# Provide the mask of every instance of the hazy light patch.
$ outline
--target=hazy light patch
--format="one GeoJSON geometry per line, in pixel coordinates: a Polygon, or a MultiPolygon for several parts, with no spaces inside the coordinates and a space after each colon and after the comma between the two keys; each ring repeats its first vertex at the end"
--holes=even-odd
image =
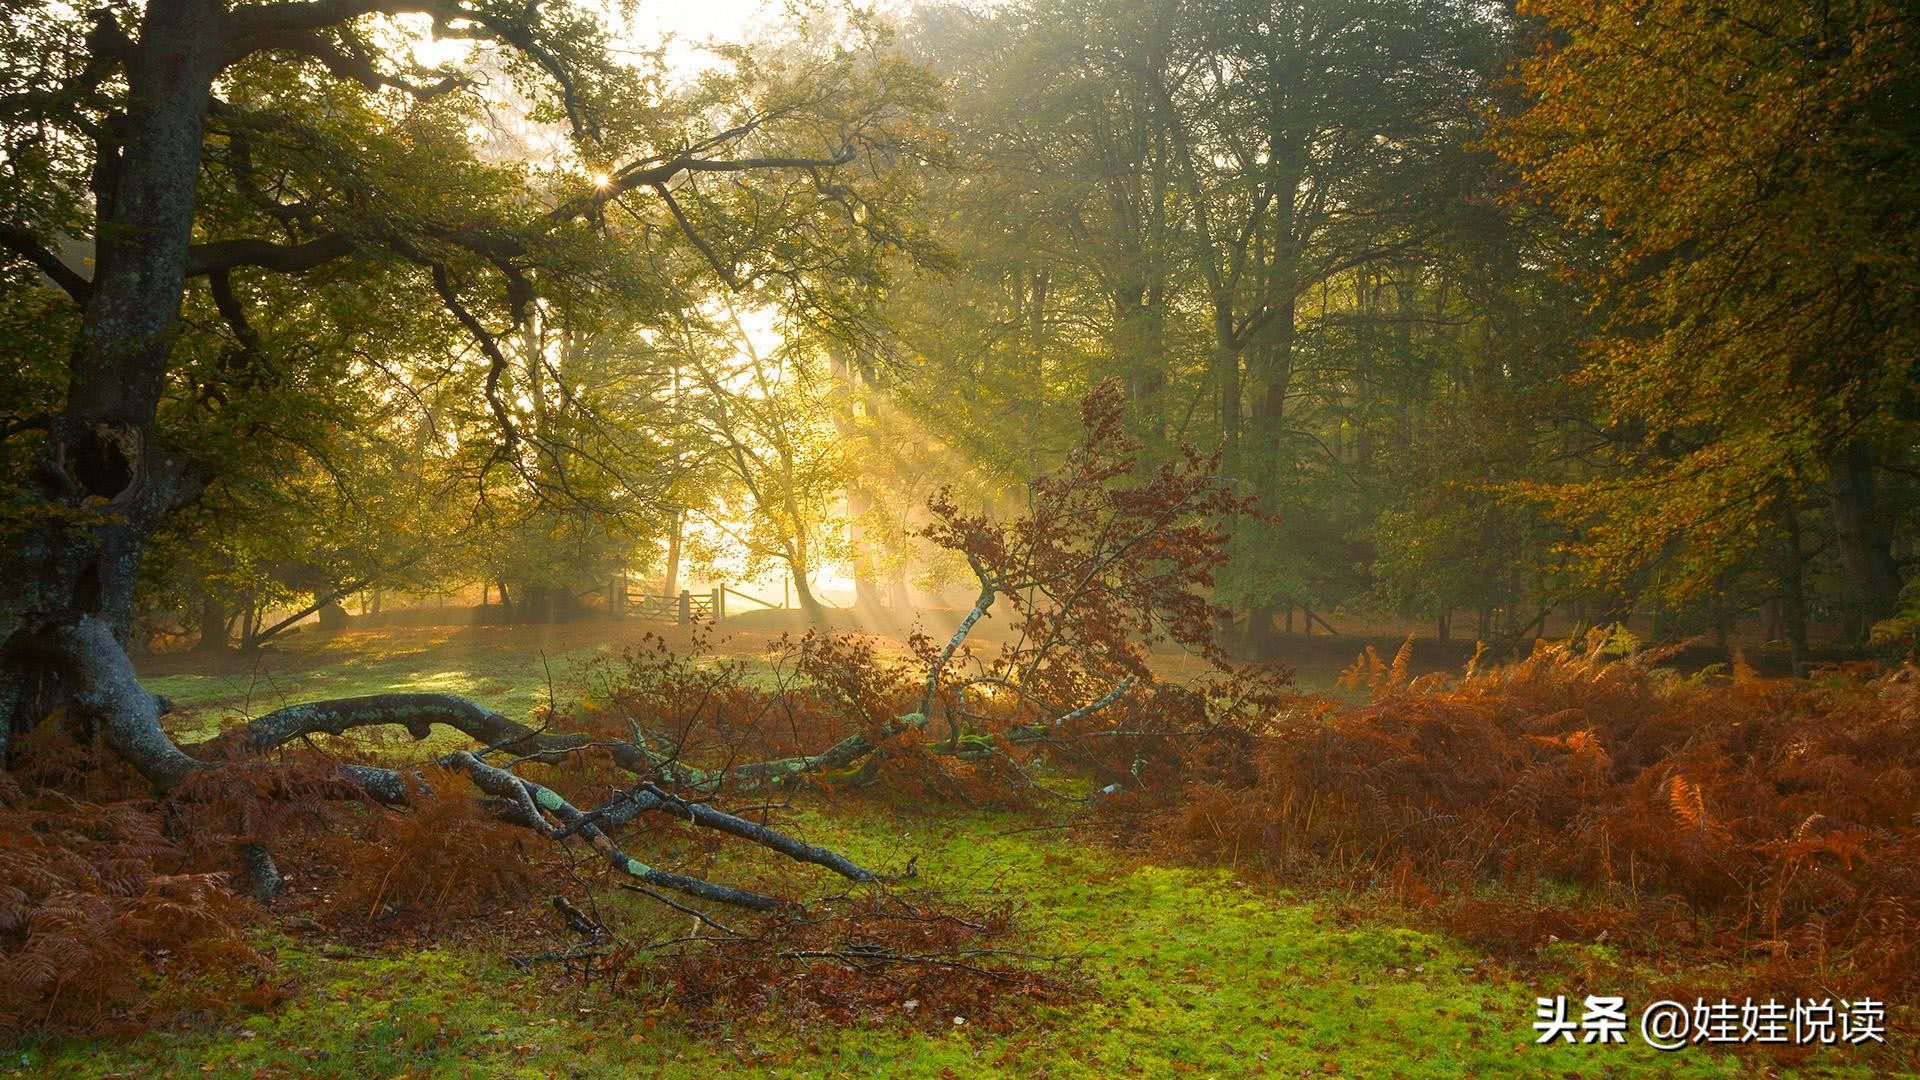
{"type": "Polygon", "coordinates": [[[779,12],[764,0],[702,0],[692,3],[640,5],[624,23],[614,11],[605,13],[615,40],[625,42],[637,52],[661,49],[670,74],[677,80],[690,81],[706,71],[722,65],[723,61],[707,48],[708,42],[741,43],[780,19],[779,12]]]}
{"type": "Polygon", "coordinates": [[[472,671],[464,670],[444,670],[428,674],[418,675],[412,678],[412,685],[421,691],[432,692],[448,692],[460,694],[469,694],[480,685],[481,677],[472,671]]]}
{"type": "Polygon", "coordinates": [[[464,64],[478,43],[465,39],[435,37],[432,32],[433,22],[429,16],[417,14],[403,14],[392,17],[394,23],[409,33],[408,52],[414,63],[430,68],[464,64]]]}

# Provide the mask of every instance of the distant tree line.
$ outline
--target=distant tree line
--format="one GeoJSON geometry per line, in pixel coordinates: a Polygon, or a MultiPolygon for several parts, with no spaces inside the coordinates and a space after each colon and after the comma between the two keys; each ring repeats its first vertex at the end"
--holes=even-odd
{"type": "Polygon", "coordinates": [[[139,11],[42,6],[0,30],[8,80],[0,89],[0,327],[15,361],[0,369],[0,453],[13,583],[0,593],[18,667],[48,613],[88,613],[136,646],[154,624],[253,645],[349,600],[477,587],[516,618],[564,616],[579,593],[620,574],[671,593],[693,572],[785,573],[813,616],[820,572],[850,567],[857,607],[905,618],[911,591],[967,582],[966,567],[914,537],[930,494],[949,484],[984,508],[1012,502],[1072,444],[1086,390],[1117,377],[1148,469],[1185,443],[1219,449],[1221,471],[1256,508],[1224,522],[1232,556],[1213,587],[1239,651],[1257,657],[1338,610],[1417,618],[1443,637],[1521,641],[1556,615],[1589,625],[1652,614],[1660,636],[1727,635],[1742,619],[1804,662],[1817,626],[1850,645],[1916,623],[1915,176],[1912,14],[1889,3],[1616,6],[1556,0],[1509,8],[1456,1],[1022,0],[986,9],[923,3],[898,25],[821,13],[750,47],[719,50],[698,80],[608,49],[608,29],[589,11],[337,0],[209,13],[184,0],[139,11]],[[403,45],[409,34],[465,44],[453,61],[429,66],[403,45]]]}
{"type": "Polygon", "coordinates": [[[948,447],[978,454],[983,493],[999,490],[1057,452],[1068,403],[1091,378],[1122,378],[1140,435],[1162,452],[1178,441],[1222,446],[1224,471],[1267,512],[1232,523],[1235,556],[1218,587],[1249,653],[1270,653],[1275,630],[1339,608],[1418,616],[1441,636],[1522,637],[1553,611],[1589,624],[1651,614],[1661,636],[1718,635],[1743,618],[1804,661],[1815,620],[1852,644],[1920,612],[1912,581],[1920,473],[1916,457],[1915,302],[1915,51],[1912,12],[1891,4],[1619,4],[1541,0],[1514,11],[1443,0],[1162,3],[1027,0],[991,9],[921,8],[908,45],[949,83],[955,168],[941,175],[930,227],[963,268],[953,277],[916,276],[892,293],[890,310],[909,358],[893,395],[948,447]]]}

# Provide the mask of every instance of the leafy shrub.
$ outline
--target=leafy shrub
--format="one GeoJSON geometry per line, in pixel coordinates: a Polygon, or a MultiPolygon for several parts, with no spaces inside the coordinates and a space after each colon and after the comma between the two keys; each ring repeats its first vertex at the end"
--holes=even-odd
{"type": "Polygon", "coordinates": [[[1855,979],[1882,993],[1920,987],[1920,673],[1909,665],[1886,673],[1832,672],[1812,683],[1762,679],[1740,664],[1729,678],[1683,680],[1657,669],[1658,653],[1619,655],[1597,634],[1582,642],[1542,644],[1525,660],[1459,677],[1406,678],[1405,650],[1390,664],[1365,656],[1348,675],[1374,692],[1366,706],[1303,698],[1248,729],[1248,757],[1236,771],[1198,761],[1142,798],[1162,805],[1163,837],[1192,853],[1254,866],[1281,877],[1386,887],[1407,902],[1437,906],[1457,928],[1488,945],[1537,946],[1554,936],[1606,936],[1651,953],[1694,945],[1767,958],[1784,978],[1855,979]],[[1582,890],[1576,905],[1522,900],[1568,884],[1582,890]],[[1503,886],[1497,903],[1483,892],[1489,883],[1503,886]]]}
{"type": "Polygon", "coordinates": [[[229,888],[227,873],[204,871],[193,851],[166,835],[163,804],[134,796],[138,779],[120,775],[96,748],[78,745],[46,724],[14,751],[21,773],[0,772],[0,971],[0,1034],[32,1027],[55,1031],[95,1031],[144,1020],[144,989],[157,974],[253,977],[266,965],[240,936],[257,909],[229,888]],[[115,787],[114,778],[134,781],[115,787]]]}

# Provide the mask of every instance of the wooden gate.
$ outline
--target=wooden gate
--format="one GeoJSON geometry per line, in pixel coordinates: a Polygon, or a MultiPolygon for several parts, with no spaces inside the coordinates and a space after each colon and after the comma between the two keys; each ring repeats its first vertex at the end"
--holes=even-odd
{"type": "Polygon", "coordinates": [[[622,593],[623,602],[619,614],[626,617],[658,622],[685,625],[696,621],[717,623],[725,616],[719,588],[708,592],[696,594],[683,590],[678,596],[644,593],[622,593]]]}

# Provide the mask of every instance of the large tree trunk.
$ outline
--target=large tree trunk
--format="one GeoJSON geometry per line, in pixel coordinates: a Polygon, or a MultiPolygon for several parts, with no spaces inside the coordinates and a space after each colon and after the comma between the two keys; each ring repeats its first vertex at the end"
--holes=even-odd
{"type": "Polygon", "coordinates": [[[1157,294],[1145,284],[1129,284],[1117,289],[1113,297],[1115,350],[1125,376],[1136,428],[1147,445],[1149,463],[1163,452],[1168,436],[1164,402],[1166,376],[1163,352],[1164,322],[1157,294]]]}
{"type": "Polygon", "coordinates": [[[1880,508],[1877,494],[1875,454],[1865,443],[1852,442],[1835,455],[1830,464],[1829,491],[1838,551],[1846,576],[1862,606],[1866,633],[1875,622],[1892,617],[1898,610],[1901,587],[1899,569],[1892,552],[1892,528],[1880,508]]]}
{"type": "MultiPolygon", "coordinates": [[[[1221,431],[1220,476],[1229,483],[1237,483],[1241,478],[1241,425],[1242,395],[1239,354],[1231,343],[1232,331],[1231,313],[1216,309],[1216,341],[1211,360],[1216,407],[1221,431]]],[[[1216,630],[1223,640],[1232,632],[1232,614],[1226,614],[1220,617],[1216,630]]],[[[1216,602],[1223,611],[1229,612],[1239,606],[1237,601],[1217,595],[1220,587],[1216,585],[1216,602]]],[[[1231,531],[1239,526],[1233,519],[1222,522],[1224,530],[1231,531]]]]}
{"type": "Polygon", "coordinates": [[[210,655],[224,655],[232,651],[228,635],[229,610],[210,592],[202,592],[199,620],[199,639],[194,648],[195,653],[210,655]]]}
{"type": "Polygon", "coordinates": [[[140,685],[124,646],[108,624],[88,613],[66,613],[54,618],[42,618],[11,652],[10,659],[60,688],[59,705],[91,735],[96,735],[161,791],[174,788],[205,765],[182,752],[160,726],[162,702],[140,685]]]}
{"type": "Polygon", "coordinates": [[[845,493],[849,523],[849,543],[855,592],[854,609],[859,619],[868,626],[882,626],[891,621],[882,596],[881,584],[874,568],[882,561],[876,557],[878,546],[863,523],[875,501],[870,490],[862,481],[848,484],[845,493]]]}
{"type": "Polygon", "coordinates": [[[824,624],[826,620],[826,611],[818,599],[812,592],[803,569],[796,567],[790,572],[798,605],[805,614],[810,623],[824,624]]]}
{"type": "MultiPolygon", "coordinates": [[[[1278,513],[1282,474],[1282,436],[1286,396],[1290,387],[1295,333],[1293,310],[1296,270],[1290,237],[1291,211],[1284,208],[1277,214],[1281,233],[1264,283],[1269,303],[1278,312],[1263,335],[1249,350],[1249,379],[1254,385],[1245,462],[1262,510],[1271,515],[1278,513]]],[[[1270,602],[1251,606],[1247,631],[1246,654],[1254,659],[1276,655],[1280,642],[1274,630],[1274,605],[1270,602]]]]}
{"type": "Polygon", "coordinates": [[[1778,580],[1781,591],[1780,608],[1789,647],[1790,667],[1795,678],[1806,675],[1809,656],[1808,616],[1803,581],[1805,556],[1802,550],[1798,515],[1789,505],[1782,513],[1783,535],[1778,557],[1778,580]]]}
{"type": "MultiPolygon", "coordinates": [[[[883,560],[875,556],[880,553],[866,526],[866,518],[876,503],[867,475],[857,470],[844,488],[852,571],[855,589],[854,610],[858,619],[868,626],[883,626],[889,621],[876,570],[883,560]]],[[[845,349],[835,348],[828,351],[833,376],[845,389],[839,404],[830,415],[836,434],[851,445],[862,437],[861,416],[873,417],[878,415],[877,402],[865,390],[859,368],[845,349]]]]}
{"type": "Polygon", "coordinates": [[[157,442],[155,424],[181,303],[207,109],[223,6],[216,0],[150,0],[142,18],[139,44],[126,62],[127,103],[118,158],[105,152],[95,177],[98,220],[96,272],[73,351],[65,407],[53,421],[30,478],[38,525],[16,532],[4,545],[7,584],[0,587],[0,633],[7,643],[0,661],[0,710],[14,735],[62,704],[83,731],[110,732],[120,710],[152,711],[137,683],[108,685],[129,672],[99,673],[123,665],[137,575],[147,542],[162,518],[194,495],[200,481],[182,458],[157,442]]]}

